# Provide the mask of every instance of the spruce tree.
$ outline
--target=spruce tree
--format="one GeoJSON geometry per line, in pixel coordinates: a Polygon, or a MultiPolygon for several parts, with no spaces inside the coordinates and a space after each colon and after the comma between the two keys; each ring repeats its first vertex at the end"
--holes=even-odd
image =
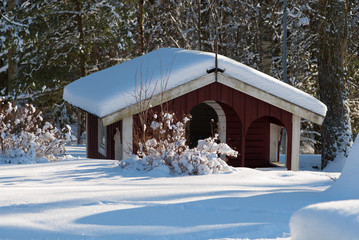
{"type": "Polygon", "coordinates": [[[319,7],[320,20],[319,25],[319,56],[318,60],[320,95],[321,101],[327,105],[328,109],[326,117],[322,126],[322,168],[326,167],[329,162],[333,161],[337,158],[347,156],[352,141],[349,111],[347,104],[347,93],[345,87],[347,73],[345,64],[347,35],[347,22],[348,6],[346,1],[338,0],[319,0],[319,7]]]}

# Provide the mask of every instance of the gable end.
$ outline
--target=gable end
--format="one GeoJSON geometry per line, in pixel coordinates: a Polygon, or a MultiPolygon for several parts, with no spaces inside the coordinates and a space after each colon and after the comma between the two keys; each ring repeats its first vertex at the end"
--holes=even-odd
{"type": "Polygon", "coordinates": [[[226,74],[218,73],[218,82],[223,84],[234,89],[242,92],[248,95],[261,100],[272,105],[284,110],[301,117],[311,121],[320,125],[324,122],[324,116],[321,115],[297,105],[279,97],[267,92],[227,75],[226,74]]]}

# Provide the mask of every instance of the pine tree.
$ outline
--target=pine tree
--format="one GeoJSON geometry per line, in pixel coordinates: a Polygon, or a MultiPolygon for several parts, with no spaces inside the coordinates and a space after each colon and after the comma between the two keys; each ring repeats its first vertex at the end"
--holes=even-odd
{"type": "Polygon", "coordinates": [[[322,137],[323,141],[322,156],[322,169],[331,161],[333,161],[338,157],[347,156],[348,150],[351,145],[352,140],[349,113],[349,110],[346,102],[347,98],[347,93],[345,88],[346,76],[345,60],[346,54],[347,30],[347,21],[348,7],[347,2],[340,0],[319,0],[319,13],[321,18],[319,25],[319,57],[318,61],[319,71],[320,99],[327,105],[328,109],[327,114],[322,127],[322,137]]]}
{"type": "Polygon", "coordinates": [[[359,2],[354,0],[350,0],[350,8],[348,16],[348,55],[347,59],[348,73],[348,83],[347,87],[349,92],[349,97],[348,104],[349,102],[351,120],[352,120],[353,139],[355,139],[359,131],[359,77],[359,2]]]}
{"type": "Polygon", "coordinates": [[[22,11],[20,11],[24,8],[21,4],[21,1],[11,0],[0,0],[0,9],[1,13],[0,18],[0,87],[1,95],[5,95],[9,90],[15,86],[18,81],[18,74],[19,56],[18,58],[19,49],[21,49],[23,44],[23,36],[20,32],[27,32],[27,20],[22,20],[22,11]]]}
{"type": "MultiPolygon", "coordinates": [[[[131,54],[133,39],[135,10],[131,4],[126,5],[127,1],[102,1],[98,0],[90,1],[38,1],[26,1],[16,9],[15,15],[9,12],[9,16],[16,15],[15,20],[22,24],[16,24],[17,36],[21,36],[21,46],[17,48],[22,50],[17,52],[16,58],[20,67],[17,81],[12,81],[12,85],[7,88],[9,97],[25,102],[32,102],[44,112],[46,117],[56,118],[52,112],[55,107],[64,107],[62,100],[62,90],[65,85],[88,74],[111,66],[128,58],[131,54]],[[21,25],[27,26],[21,28],[21,25]]],[[[8,37],[2,46],[5,52],[11,49],[8,43],[11,38],[8,37]]],[[[78,122],[82,121],[84,115],[78,114],[78,122]]],[[[3,63],[7,64],[10,59],[5,56],[3,63]]],[[[5,30],[7,34],[11,33],[8,26],[5,30]]],[[[79,126],[80,134],[82,125],[80,122],[79,126]]]]}
{"type": "Polygon", "coordinates": [[[30,89],[34,91],[42,90],[45,84],[47,89],[52,90],[56,92],[63,85],[88,74],[110,66],[120,61],[123,57],[120,53],[128,49],[130,41],[127,37],[132,32],[130,20],[127,14],[125,5],[117,1],[111,1],[105,2],[97,0],[98,1],[38,1],[31,4],[31,9],[28,10],[27,15],[33,19],[30,26],[30,36],[25,43],[24,51],[21,57],[22,61],[26,64],[25,85],[22,89],[30,89]]]}

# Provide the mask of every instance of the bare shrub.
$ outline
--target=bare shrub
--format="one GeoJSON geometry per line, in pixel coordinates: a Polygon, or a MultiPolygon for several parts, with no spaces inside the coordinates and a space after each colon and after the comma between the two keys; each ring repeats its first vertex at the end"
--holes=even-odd
{"type": "Polygon", "coordinates": [[[40,111],[35,109],[34,105],[28,104],[20,108],[10,102],[6,102],[2,99],[0,99],[0,130],[1,134],[0,139],[0,149],[1,157],[10,163],[12,158],[22,157],[33,158],[45,158],[49,160],[56,160],[58,156],[65,154],[65,145],[70,138],[71,134],[71,129],[68,125],[63,129],[61,131],[48,122],[44,122],[40,111]]]}
{"type": "Polygon", "coordinates": [[[175,114],[162,112],[160,115],[154,114],[152,117],[154,120],[145,124],[145,132],[146,140],[144,143],[138,142],[137,156],[133,159],[122,160],[120,166],[124,168],[135,168],[139,170],[151,170],[160,166],[167,166],[172,173],[183,174],[188,174],[192,175],[203,174],[217,173],[230,170],[229,166],[218,156],[221,154],[229,156],[236,157],[239,152],[232,150],[226,143],[217,143],[218,135],[212,138],[200,140],[196,148],[190,149],[186,140],[186,125],[190,120],[187,116],[181,121],[175,121],[175,114]]]}

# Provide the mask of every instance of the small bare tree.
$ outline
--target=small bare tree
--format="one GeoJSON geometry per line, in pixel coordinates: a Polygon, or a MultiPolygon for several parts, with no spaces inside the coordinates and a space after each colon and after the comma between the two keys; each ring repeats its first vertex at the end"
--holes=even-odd
{"type": "Polygon", "coordinates": [[[137,117],[134,122],[134,136],[135,150],[141,148],[149,138],[146,134],[147,127],[146,126],[152,122],[154,114],[155,109],[153,107],[154,103],[160,109],[156,111],[163,113],[168,111],[168,104],[164,103],[166,98],[165,97],[173,61],[170,64],[168,69],[163,70],[161,59],[159,59],[160,65],[160,79],[155,82],[152,82],[152,73],[151,75],[147,66],[145,70],[143,64],[140,65],[139,70],[135,74],[135,89],[133,95],[135,99],[136,103],[136,107],[137,117]],[[159,87],[159,93],[155,96],[156,91],[159,87]],[[156,97],[156,100],[153,98],[156,97]]]}
{"type": "Polygon", "coordinates": [[[138,115],[137,113],[139,123],[134,123],[140,125],[135,127],[140,131],[135,131],[135,142],[145,143],[146,139],[145,133],[146,129],[146,124],[148,121],[149,112],[151,108],[151,100],[153,97],[157,84],[156,82],[152,87],[151,84],[151,79],[148,75],[148,68],[144,77],[143,70],[143,65],[141,64],[139,72],[135,72],[135,86],[134,95],[136,103],[137,109],[138,115]]]}
{"type": "Polygon", "coordinates": [[[21,157],[40,158],[46,158],[49,160],[56,160],[58,156],[65,154],[65,145],[70,139],[71,133],[71,129],[68,125],[63,129],[61,131],[53,126],[51,123],[43,121],[42,113],[30,104],[25,104],[25,106],[19,108],[10,102],[6,102],[0,98],[0,157],[4,155],[8,162],[11,162],[11,158],[21,157]]]}

